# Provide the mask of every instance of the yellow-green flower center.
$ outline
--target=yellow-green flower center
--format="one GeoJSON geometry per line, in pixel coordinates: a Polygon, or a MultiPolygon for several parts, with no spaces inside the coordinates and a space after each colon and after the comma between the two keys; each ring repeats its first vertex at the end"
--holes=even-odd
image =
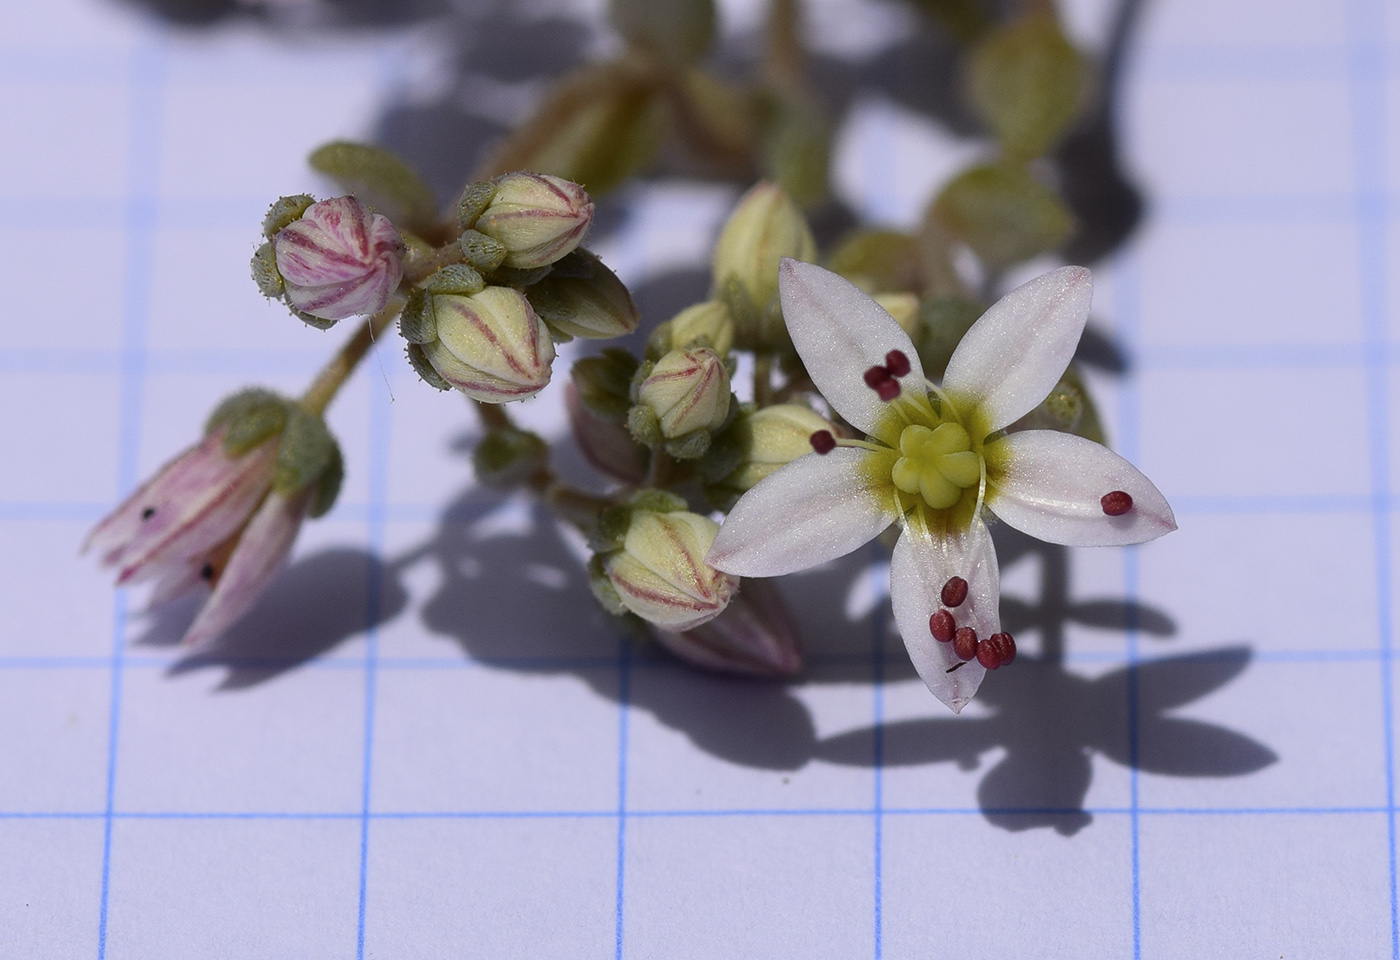
{"type": "Polygon", "coordinates": [[[957,503],[966,489],[978,485],[981,475],[980,457],[972,451],[972,441],[965,429],[955,422],[943,422],[932,428],[919,424],[910,424],[901,431],[899,438],[899,456],[892,469],[892,480],[898,489],[909,494],[919,494],[929,506],[935,509],[945,509],[957,503]]]}

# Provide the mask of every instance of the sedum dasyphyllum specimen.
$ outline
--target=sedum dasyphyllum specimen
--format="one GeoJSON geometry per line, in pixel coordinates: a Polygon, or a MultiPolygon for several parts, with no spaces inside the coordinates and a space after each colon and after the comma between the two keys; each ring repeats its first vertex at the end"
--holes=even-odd
{"type": "Polygon", "coordinates": [[[330,508],[342,473],[338,449],[323,420],[328,404],[375,340],[395,325],[409,363],[427,385],[467,397],[484,428],[471,458],[480,484],[530,492],[588,537],[590,587],[602,606],[679,658],[710,670],[784,677],[802,668],[798,633],[775,587],[761,579],[842,555],[894,524],[900,528],[891,571],[894,613],[916,666],[934,694],[959,711],[987,672],[1013,661],[1016,641],[999,628],[997,561],[986,526],[992,517],[1040,538],[1070,544],[1143,542],[1174,527],[1170,508],[1151,483],[1105,448],[1091,398],[1069,361],[1089,304],[1088,272],[1066,267],[1018,289],[988,310],[972,290],[996,288],[1004,269],[1056,250],[1074,234],[1073,216],[1052,183],[1057,147],[1086,101],[1087,64],[1062,33],[1052,3],[1010,6],[1002,17],[966,5],[920,4],[956,36],[965,87],[986,127],[988,152],[931,196],[915,233],[859,227],[822,252],[801,209],[823,202],[833,124],[805,70],[800,41],[801,0],[774,3],[765,58],[742,83],[712,72],[704,57],[717,32],[711,0],[610,0],[616,56],[566,74],[445,209],[405,162],[382,148],[340,141],[314,151],[311,165],[341,185],[342,197],[284,196],[269,209],[251,271],[261,291],[315,329],[353,320],[354,334],[300,398],[248,390],[218,408],[204,439],[159,472],[92,532],[89,543],[125,584],[153,578],[156,600],[207,584],[213,592],[185,641],[207,645],[252,605],[288,554],[302,520],[330,508]],[[657,160],[750,186],[718,235],[708,295],[652,328],[641,355],[613,345],[554,377],[559,345],[576,338],[606,340],[634,332],[641,319],[627,287],[582,243],[595,213],[589,190],[606,190],[657,160]],[[507,405],[562,389],[578,451],[612,486],[602,493],[573,489],[552,472],[549,443],[512,422],[507,405]]]}

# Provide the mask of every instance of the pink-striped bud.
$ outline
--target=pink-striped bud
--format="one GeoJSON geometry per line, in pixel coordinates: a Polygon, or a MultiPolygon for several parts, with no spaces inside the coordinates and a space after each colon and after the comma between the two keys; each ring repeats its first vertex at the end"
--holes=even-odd
{"type": "Polygon", "coordinates": [[[433,295],[428,308],[432,313],[437,338],[421,347],[424,359],[449,384],[474,399],[493,404],[528,398],[543,389],[550,381],[555,351],[549,334],[524,295],[511,287],[491,286],[474,295],[433,295]]]}
{"type": "Polygon", "coordinates": [[[529,269],[553,264],[575,249],[582,240],[592,220],[594,206],[588,194],[578,184],[553,176],[522,172],[504,175],[496,180],[494,196],[474,223],[474,229],[501,242],[507,251],[503,265],[514,268],[529,269]]]}
{"type": "Polygon", "coordinates": [[[688,631],[716,617],[726,608],[738,584],[739,579],[709,566],[704,560],[718,530],[718,525],[708,518],[683,510],[664,512],[638,508],[633,512],[620,549],[602,557],[602,566],[623,607],[652,624],[671,631],[688,631]]]}
{"type": "Polygon", "coordinates": [[[370,212],[353,195],[313,203],[300,218],[278,232],[273,241],[277,269],[285,283],[285,299],[300,312],[333,322],[354,315],[374,314],[383,308],[400,283],[405,245],[393,224],[384,216],[370,212]]]}

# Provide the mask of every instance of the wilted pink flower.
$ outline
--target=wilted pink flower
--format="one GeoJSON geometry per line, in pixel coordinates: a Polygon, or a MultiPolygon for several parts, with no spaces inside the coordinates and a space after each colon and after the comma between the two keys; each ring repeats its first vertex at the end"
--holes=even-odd
{"type": "Polygon", "coordinates": [[[400,283],[405,245],[393,224],[384,216],[370,212],[353,195],[313,203],[300,218],[281,230],[273,240],[277,267],[285,283],[285,297],[293,307],[312,316],[333,321],[381,310],[400,283]]]}
{"type": "Polygon", "coordinates": [[[184,644],[195,647],[212,639],[239,619],[252,605],[279,570],[316,495],[315,483],[287,497],[272,489],[278,445],[275,437],[238,456],[230,456],[224,448],[222,427],[171,461],[91,531],[83,548],[98,550],[102,565],[116,569],[118,586],[155,580],[151,603],[158,603],[189,592],[203,582],[212,586],[212,593],[184,637],[184,644]]]}

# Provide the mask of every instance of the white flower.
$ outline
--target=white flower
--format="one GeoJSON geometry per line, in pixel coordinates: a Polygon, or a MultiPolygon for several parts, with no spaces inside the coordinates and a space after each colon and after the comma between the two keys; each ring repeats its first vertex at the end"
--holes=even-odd
{"type": "Polygon", "coordinates": [[[720,570],[747,577],[782,575],[840,557],[872,539],[893,522],[903,527],[890,564],[893,612],[913,663],[933,694],[957,712],[972,698],[986,671],[1014,656],[1014,643],[999,629],[999,567],[982,515],[984,506],[1012,527],[1044,540],[1069,545],[1124,545],[1151,540],[1177,528],[1170,506],[1154,485],[1132,465],[1096,442],[1054,431],[999,432],[1037,406],[1058,382],[1080,338],[1091,299],[1090,273],[1082,267],[1062,267],[1019,287],[992,306],[971,328],[951,357],[941,389],[925,380],[913,343],[888,313],[846,280],[819,267],[786,259],[780,269],[781,303],[790,335],[815,385],[842,417],[869,435],[869,440],[836,440],[825,431],[812,435],[814,451],[779,469],[743,496],[728,516],[706,560],[720,570]],[[953,642],[938,642],[955,628],[975,631],[953,642]]]}

